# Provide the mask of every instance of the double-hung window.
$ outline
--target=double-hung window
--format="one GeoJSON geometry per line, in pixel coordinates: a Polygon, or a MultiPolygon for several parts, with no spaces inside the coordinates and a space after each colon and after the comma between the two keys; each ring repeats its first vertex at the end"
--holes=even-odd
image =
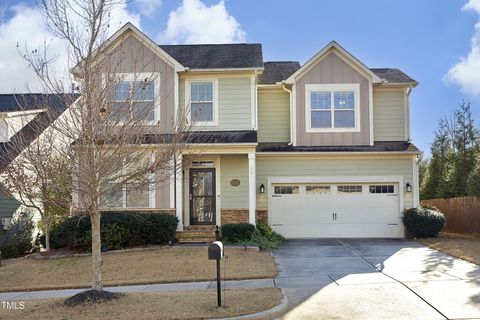
{"type": "Polygon", "coordinates": [[[105,208],[152,208],[155,204],[155,193],[154,174],[152,173],[147,174],[144,178],[125,181],[125,177],[128,175],[128,171],[139,166],[144,167],[149,165],[149,162],[154,161],[150,158],[141,156],[136,158],[129,163],[125,162],[123,167],[118,174],[112,174],[110,178],[105,183],[109,186],[105,189],[109,190],[100,196],[100,207],[105,208]]]}
{"type": "Polygon", "coordinates": [[[189,99],[190,111],[190,118],[193,124],[204,125],[216,125],[218,116],[217,105],[217,88],[217,80],[193,80],[188,82],[187,99],[189,99]]]}
{"type": "Polygon", "coordinates": [[[359,84],[308,84],[305,86],[306,96],[306,126],[307,132],[356,132],[360,131],[359,98],[360,100],[359,89],[359,84]]]}
{"type": "Polygon", "coordinates": [[[133,79],[133,75],[128,75],[116,84],[112,106],[109,116],[110,120],[121,123],[131,119],[153,124],[160,120],[159,106],[156,97],[158,94],[158,90],[156,84],[159,79],[152,79],[152,75],[144,76],[138,75],[133,79]]]}

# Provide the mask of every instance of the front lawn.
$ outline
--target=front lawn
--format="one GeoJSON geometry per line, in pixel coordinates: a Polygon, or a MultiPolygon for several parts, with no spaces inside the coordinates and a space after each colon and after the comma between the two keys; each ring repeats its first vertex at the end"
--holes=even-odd
{"type": "MultiPolygon", "coordinates": [[[[181,282],[214,280],[216,275],[215,266],[215,261],[208,261],[207,247],[195,247],[167,246],[154,250],[131,252],[114,252],[104,255],[104,272],[103,277],[105,286],[181,282]]],[[[5,260],[0,268],[0,292],[53,289],[64,288],[82,288],[91,286],[91,256],[73,257],[52,260],[37,260],[31,259],[5,260]]],[[[264,278],[270,278],[278,275],[274,259],[268,252],[261,252],[245,251],[238,249],[226,248],[225,253],[227,257],[226,277],[230,280],[264,278]]]]}
{"type": "Polygon", "coordinates": [[[237,290],[225,290],[223,298],[225,307],[216,308],[216,290],[205,290],[178,292],[160,292],[124,294],[119,299],[102,303],[69,307],[65,306],[64,299],[34,300],[26,300],[24,310],[12,310],[0,309],[0,319],[22,319],[26,320],[47,319],[105,319],[126,320],[135,319],[139,320],[154,319],[196,319],[230,317],[254,313],[269,309],[279,304],[281,300],[281,291],[277,288],[261,288],[263,289],[237,290]]]}
{"type": "Polygon", "coordinates": [[[431,248],[435,249],[476,264],[480,266],[480,238],[455,235],[447,234],[442,234],[435,238],[419,239],[418,241],[427,246],[431,248]]]}

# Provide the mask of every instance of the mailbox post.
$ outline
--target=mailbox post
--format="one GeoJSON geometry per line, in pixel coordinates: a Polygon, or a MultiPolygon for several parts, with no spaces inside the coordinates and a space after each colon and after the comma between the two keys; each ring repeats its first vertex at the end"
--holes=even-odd
{"type": "Polygon", "coordinates": [[[223,243],[219,241],[214,241],[216,242],[211,243],[208,248],[208,259],[211,260],[216,260],[217,285],[217,304],[219,308],[221,305],[221,290],[220,265],[220,261],[223,257],[224,253],[223,252],[223,243]]]}

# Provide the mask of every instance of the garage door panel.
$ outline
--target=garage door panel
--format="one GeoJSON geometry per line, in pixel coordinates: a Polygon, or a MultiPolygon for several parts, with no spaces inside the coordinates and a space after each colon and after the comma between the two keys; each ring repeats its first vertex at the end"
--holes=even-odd
{"type": "MultiPolygon", "coordinates": [[[[289,238],[336,237],[399,237],[400,214],[398,188],[398,184],[335,184],[335,183],[319,185],[297,183],[295,185],[296,194],[275,194],[271,196],[269,212],[269,220],[274,230],[289,238]]],[[[285,191],[284,187],[275,189],[275,183],[272,190],[285,191]]]]}

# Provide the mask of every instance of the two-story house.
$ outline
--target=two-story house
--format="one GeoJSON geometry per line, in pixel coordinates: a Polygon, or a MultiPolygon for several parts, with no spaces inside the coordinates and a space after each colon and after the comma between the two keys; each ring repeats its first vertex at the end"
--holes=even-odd
{"type": "Polygon", "coordinates": [[[287,238],[333,237],[403,237],[402,210],[419,205],[417,156],[421,153],[410,141],[409,94],[418,83],[398,69],[370,69],[335,42],[330,43],[303,65],[293,61],[263,62],[261,44],[158,45],[131,24],[127,24],[108,41],[111,46],[122,45],[126,50],[139,51],[150,58],[141,71],[133,67],[133,61],[123,61],[122,72],[158,73],[161,101],[156,119],[159,126],[168,127],[177,113],[188,110],[190,119],[199,125],[196,143],[201,147],[201,155],[183,154],[180,158],[182,169],[173,173],[169,182],[157,185],[153,191],[145,190],[143,201],[121,202],[125,210],[157,209],[171,212],[179,218],[179,229],[184,236],[216,225],[244,222],[266,222],[287,238]]]}

